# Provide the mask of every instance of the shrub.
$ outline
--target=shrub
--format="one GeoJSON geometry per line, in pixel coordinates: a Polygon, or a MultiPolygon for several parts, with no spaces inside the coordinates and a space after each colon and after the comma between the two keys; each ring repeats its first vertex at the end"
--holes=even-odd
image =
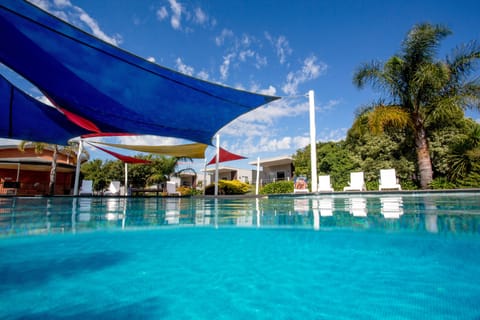
{"type": "Polygon", "coordinates": [[[293,193],[294,189],[294,182],[292,181],[280,181],[276,182],[270,183],[264,186],[260,191],[261,194],[272,194],[289,193],[293,193]]]}
{"type": "MultiPolygon", "coordinates": [[[[228,195],[243,194],[247,193],[251,190],[251,186],[238,180],[220,180],[219,183],[218,194],[221,195],[228,195]]],[[[215,184],[211,184],[206,187],[205,192],[206,195],[212,195],[214,194],[215,184]]]]}
{"type": "Polygon", "coordinates": [[[431,181],[430,186],[432,189],[453,189],[456,187],[454,183],[450,182],[446,177],[438,177],[434,179],[431,181]]]}

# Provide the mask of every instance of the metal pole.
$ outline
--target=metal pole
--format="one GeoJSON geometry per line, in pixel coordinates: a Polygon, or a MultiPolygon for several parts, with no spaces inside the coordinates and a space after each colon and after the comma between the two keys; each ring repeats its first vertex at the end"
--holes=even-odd
{"type": "Polygon", "coordinates": [[[124,196],[127,196],[128,194],[128,164],[129,163],[125,162],[125,171],[124,169],[125,174],[124,181],[125,181],[124,188],[124,196]]]}
{"type": "Polygon", "coordinates": [[[314,91],[310,89],[309,94],[309,102],[310,124],[310,129],[311,151],[311,184],[312,192],[317,192],[318,187],[317,184],[317,163],[316,140],[316,131],[315,116],[314,95],[314,91]]]}
{"type": "Polygon", "coordinates": [[[256,181],[256,195],[260,194],[259,193],[259,179],[260,173],[259,175],[260,169],[260,159],[261,158],[257,157],[257,164],[256,181]]]}
{"type": "Polygon", "coordinates": [[[207,175],[207,158],[205,158],[204,163],[204,170],[203,187],[203,195],[205,195],[206,194],[207,178],[206,179],[207,175]]]}
{"type": "Polygon", "coordinates": [[[81,163],[80,162],[81,155],[83,151],[83,141],[81,138],[79,142],[79,147],[77,155],[77,159],[75,176],[74,191],[74,196],[78,196],[79,192],[79,185],[80,167],[81,163]]]}
{"type": "Polygon", "coordinates": [[[18,163],[17,164],[17,176],[16,178],[17,188],[15,188],[15,194],[16,196],[20,185],[20,179],[19,181],[20,173],[20,166],[21,166],[20,162],[18,163]]]}
{"type": "Polygon", "coordinates": [[[218,196],[218,190],[219,172],[219,164],[220,142],[220,138],[219,134],[217,134],[216,139],[216,157],[215,176],[215,184],[214,195],[217,196],[218,196]]]}

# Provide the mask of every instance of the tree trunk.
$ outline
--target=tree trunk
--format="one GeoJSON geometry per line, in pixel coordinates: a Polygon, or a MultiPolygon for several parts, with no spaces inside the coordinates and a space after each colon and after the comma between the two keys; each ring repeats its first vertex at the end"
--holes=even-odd
{"type": "Polygon", "coordinates": [[[51,168],[50,172],[49,191],[49,195],[54,195],[55,192],[56,176],[57,159],[58,155],[58,148],[55,144],[53,152],[51,168]]]}
{"type": "Polygon", "coordinates": [[[425,129],[423,125],[423,121],[417,117],[414,119],[415,127],[415,138],[417,157],[417,161],[420,179],[420,185],[422,189],[426,189],[430,188],[430,184],[433,179],[433,173],[432,164],[429,152],[429,148],[427,139],[425,129]]]}

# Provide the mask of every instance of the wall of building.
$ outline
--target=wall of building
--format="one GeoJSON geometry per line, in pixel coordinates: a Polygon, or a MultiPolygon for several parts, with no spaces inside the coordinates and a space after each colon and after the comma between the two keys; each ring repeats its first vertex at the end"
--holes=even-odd
{"type": "Polygon", "coordinates": [[[283,165],[271,166],[267,167],[263,167],[263,170],[261,176],[262,184],[265,184],[277,181],[287,180],[287,181],[292,179],[293,175],[293,171],[292,164],[285,164],[283,165]]]}
{"type": "MultiPolygon", "coordinates": [[[[48,194],[49,183],[50,179],[50,173],[42,171],[20,171],[19,182],[19,189],[11,188],[4,188],[4,182],[6,181],[15,182],[17,177],[17,170],[7,169],[0,169],[0,194],[32,195],[44,195],[48,194]]],[[[57,172],[56,176],[55,195],[68,195],[72,193],[73,187],[74,177],[73,173],[57,172]]]]}
{"type": "MultiPolygon", "coordinates": [[[[45,195],[49,193],[50,171],[53,151],[45,148],[42,153],[36,154],[33,148],[26,148],[25,151],[21,151],[15,146],[5,146],[0,149],[0,195],[5,194],[28,195],[45,195]],[[19,174],[17,188],[7,188],[9,184],[17,182],[17,175],[19,174]],[[17,163],[21,163],[19,172],[17,163]],[[3,186],[6,181],[7,187],[3,186]]],[[[68,195],[73,194],[73,189],[76,158],[76,153],[65,153],[59,152],[57,156],[57,169],[56,176],[55,195],[68,195]]]]}

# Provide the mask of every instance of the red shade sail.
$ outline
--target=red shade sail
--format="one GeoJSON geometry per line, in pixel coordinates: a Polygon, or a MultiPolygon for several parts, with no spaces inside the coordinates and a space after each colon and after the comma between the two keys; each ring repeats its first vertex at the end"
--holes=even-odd
{"type": "MultiPolygon", "coordinates": [[[[218,148],[220,149],[219,156],[219,162],[233,161],[234,160],[246,159],[247,158],[236,154],[234,154],[222,148],[218,148]]],[[[216,154],[210,161],[207,165],[214,164],[216,163],[216,154]]]]}
{"type": "Polygon", "coordinates": [[[128,156],[117,153],[103,148],[89,143],[91,145],[107,153],[124,162],[124,163],[135,164],[150,164],[151,162],[150,160],[142,159],[128,156]]]}

